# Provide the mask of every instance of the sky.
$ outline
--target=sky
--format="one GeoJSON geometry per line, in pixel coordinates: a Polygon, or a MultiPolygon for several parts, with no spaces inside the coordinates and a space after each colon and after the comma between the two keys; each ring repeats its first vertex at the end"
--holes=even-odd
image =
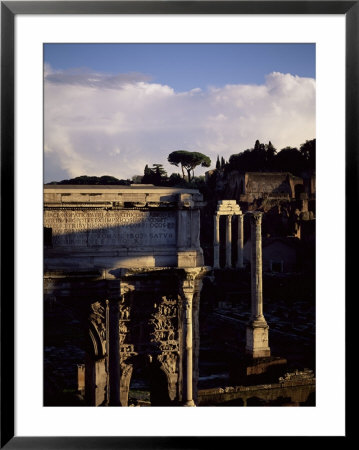
{"type": "MultiPolygon", "coordinates": [[[[253,147],[256,139],[266,143],[270,140],[278,150],[287,146],[298,147],[307,140],[315,138],[315,44],[44,44],[44,182],[57,181],[83,175],[111,175],[121,179],[131,179],[133,175],[143,175],[144,165],[163,164],[168,173],[180,173],[180,169],[167,163],[168,154],[179,149],[200,152],[210,156],[213,169],[218,155],[228,160],[231,155],[253,147]]],[[[194,175],[203,175],[208,168],[197,168],[194,175]]]]}

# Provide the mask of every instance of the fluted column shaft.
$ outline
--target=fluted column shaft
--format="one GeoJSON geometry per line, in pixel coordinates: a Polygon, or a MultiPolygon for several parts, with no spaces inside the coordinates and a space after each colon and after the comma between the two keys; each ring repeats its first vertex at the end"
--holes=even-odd
{"type": "Polygon", "coordinates": [[[270,357],[270,350],[268,342],[268,326],[263,314],[263,301],[262,278],[262,248],[261,229],[262,213],[255,213],[251,215],[251,318],[246,330],[246,353],[255,358],[270,357]]]}
{"type": "Polygon", "coordinates": [[[107,397],[106,402],[108,406],[110,400],[109,398],[110,386],[109,363],[109,351],[110,331],[110,311],[109,300],[106,300],[105,318],[106,334],[106,362],[107,380],[106,385],[107,383],[107,397]]]}
{"type": "Polygon", "coordinates": [[[232,265],[231,257],[232,243],[232,215],[227,215],[226,218],[226,262],[225,266],[230,268],[232,265]]]}
{"type": "Polygon", "coordinates": [[[213,267],[215,268],[219,268],[219,254],[220,242],[219,223],[220,216],[217,213],[214,217],[214,258],[213,267]]]}
{"type": "Polygon", "coordinates": [[[262,240],[261,235],[262,213],[254,213],[251,217],[251,309],[252,319],[257,319],[263,316],[263,299],[262,276],[262,240]]]}
{"type": "Polygon", "coordinates": [[[114,299],[110,299],[109,305],[110,309],[109,314],[109,404],[113,406],[120,406],[120,355],[119,332],[120,303],[120,298],[116,298],[114,299]]]}
{"type": "Polygon", "coordinates": [[[243,253],[244,233],[243,226],[244,218],[243,214],[239,214],[241,215],[238,215],[238,235],[237,250],[238,248],[237,257],[237,268],[243,268],[243,253]]]}
{"type": "Polygon", "coordinates": [[[186,379],[185,406],[195,406],[193,399],[193,335],[192,326],[193,328],[192,319],[192,310],[193,292],[184,291],[184,295],[185,331],[185,347],[186,369],[186,379]]]}

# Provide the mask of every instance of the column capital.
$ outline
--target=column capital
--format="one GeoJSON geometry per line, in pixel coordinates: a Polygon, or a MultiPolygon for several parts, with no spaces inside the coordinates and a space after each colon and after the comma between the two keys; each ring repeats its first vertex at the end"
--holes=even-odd
{"type": "Polygon", "coordinates": [[[182,290],[182,291],[184,302],[184,307],[185,309],[189,309],[192,307],[194,292],[193,290],[185,289],[182,290]]]}
{"type": "Polygon", "coordinates": [[[254,224],[256,226],[260,226],[262,222],[262,218],[263,214],[262,212],[255,212],[251,214],[251,224],[254,224]]]}

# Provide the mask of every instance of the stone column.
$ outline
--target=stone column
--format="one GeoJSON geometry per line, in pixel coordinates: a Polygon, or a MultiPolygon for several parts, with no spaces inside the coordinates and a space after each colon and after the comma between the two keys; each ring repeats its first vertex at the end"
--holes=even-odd
{"type": "Polygon", "coordinates": [[[214,268],[218,268],[220,267],[219,262],[219,258],[220,240],[219,225],[220,215],[216,214],[214,216],[214,259],[213,266],[214,268]]]}
{"type": "Polygon", "coordinates": [[[251,216],[251,318],[246,331],[246,353],[250,355],[254,358],[270,356],[270,349],[268,345],[268,326],[263,314],[262,270],[262,244],[261,233],[262,213],[253,213],[251,216]]]}
{"type": "Polygon", "coordinates": [[[185,278],[182,282],[181,293],[183,304],[183,318],[184,340],[184,372],[183,370],[184,377],[183,402],[184,406],[196,406],[193,397],[193,325],[194,327],[193,318],[193,299],[196,289],[196,279],[202,271],[202,268],[194,268],[192,269],[186,269],[185,278]]]}
{"type": "Polygon", "coordinates": [[[185,377],[186,381],[185,402],[185,406],[195,406],[193,399],[193,390],[192,386],[193,380],[193,342],[192,319],[192,307],[193,293],[186,290],[184,293],[185,330],[185,352],[186,368],[185,377]]]}
{"type": "Polygon", "coordinates": [[[238,238],[237,247],[238,251],[237,260],[237,268],[242,268],[244,267],[243,262],[243,245],[244,237],[243,226],[244,218],[243,214],[239,214],[241,215],[238,215],[238,238]]]}
{"type": "Polygon", "coordinates": [[[192,362],[193,360],[192,391],[192,397],[195,404],[198,400],[198,390],[199,368],[199,358],[200,338],[199,317],[199,313],[200,293],[202,286],[202,280],[199,280],[194,292],[192,304],[192,341],[193,351],[192,349],[193,357],[192,362]]]}
{"type": "Polygon", "coordinates": [[[120,298],[110,299],[109,306],[109,358],[109,404],[112,406],[120,406],[120,355],[119,332],[120,304],[120,298]]]}
{"type": "Polygon", "coordinates": [[[109,300],[106,300],[105,320],[106,332],[106,366],[107,378],[106,382],[107,390],[107,396],[106,403],[108,406],[109,402],[110,382],[109,371],[109,351],[110,331],[110,313],[109,300]]]}
{"type": "Polygon", "coordinates": [[[225,267],[230,268],[232,265],[231,257],[232,241],[232,215],[227,215],[226,218],[226,262],[225,267]]]}

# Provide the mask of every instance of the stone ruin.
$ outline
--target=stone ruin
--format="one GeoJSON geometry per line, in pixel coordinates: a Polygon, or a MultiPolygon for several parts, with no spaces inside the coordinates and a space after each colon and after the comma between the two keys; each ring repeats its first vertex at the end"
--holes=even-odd
{"type": "MultiPolygon", "coordinates": [[[[268,342],[268,332],[269,328],[263,314],[262,261],[262,235],[261,230],[263,213],[259,212],[247,213],[250,217],[251,231],[251,318],[246,330],[246,353],[253,358],[268,358],[271,354],[268,342]]],[[[219,268],[219,249],[220,245],[219,220],[221,216],[226,216],[226,259],[225,269],[231,268],[232,232],[232,220],[233,216],[238,216],[238,240],[237,244],[238,250],[237,268],[243,268],[243,215],[235,200],[223,200],[218,202],[217,208],[214,218],[214,268],[219,268]]]]}
{"type": "Polygon", "coordinates": [[[195,406],[197,394],[199,339],[198,312],[202,279],[209,269],[204,264],[199,240],[200,210],[203,203],[201,194],[197,190],[157,187],[146,185],[118,186],[73,186],[45,185],[44,190],[44,285],[45,305],[58,303],[73,311],[86,335],[84,364],[79,366],[79,386],[84,392],[86,405],[106,405],[126,406],[133,371],[141,370],[146,373],[150,383],[151,405],[178,405],[195,406]]]}
{"type": "Polygon", "coordinates": [[[220,260],[219,256],[220,242],[220,220],[221,216],[224,216],[226,221],[226,234],[225,257],[225,267],[229,269],[232,265],[231,257],[232,251],[232,226],[233,218],[237,216],[238,236],[238,240],[237,244],[238,248],[238,254],[236,268],[243,268],[243,215],[238,205],[235,200],[222,200],[218,202],[216,213],[214,216],[214,262],[213,264],[214,268],[220,268],[220,260]]]}

